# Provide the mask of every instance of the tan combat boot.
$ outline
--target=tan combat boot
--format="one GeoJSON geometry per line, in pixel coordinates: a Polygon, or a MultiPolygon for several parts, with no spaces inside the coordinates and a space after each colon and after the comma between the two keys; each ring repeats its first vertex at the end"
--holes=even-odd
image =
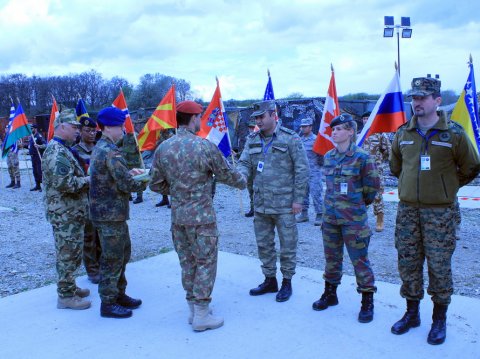
{"type": "Polygon", "coordinates": [[[84,289],[77,287],[75,291],[75,295],[81,298],[84,298],[89,296],[90,294],[90,290],[87,288],[84,289]]]}
{"type": "Polygon", "coordinates": [[[380,232],[384,230],[384,215],[383,213],[379,213],[377,216],[376,228],[376,232],[380,232]]]}
{"type": "Polygon", "coordinates": [[[91,305],[91,301],[83,299],[76,295],[72,297],[58,297],[57,304],[57,308],[60,309],[68,309],[79,310],[88,309],[91,305]]]}
{"type": "Polygon", "coordinates": [[[194,304],[194,315],[193,320],[192,327],[194,331],[204,331],[208,329],[216,329],[224,325],[224,319],[220,317],[215,317],[211,315],[208,304],[204,305],[198,305],[194,304]]]}
{"type": "Polygon", "coordinates": [[[191,324],[193,323],[194,313],[194,303],[192,302],[188,302],[188,304],[190,312],[188,319],[188,323],[191,324]]]}

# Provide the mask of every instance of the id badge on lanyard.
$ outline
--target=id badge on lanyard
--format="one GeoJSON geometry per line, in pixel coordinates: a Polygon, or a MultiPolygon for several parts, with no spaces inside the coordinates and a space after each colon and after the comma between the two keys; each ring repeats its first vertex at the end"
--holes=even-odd
{"type": "Polygon", "coordinates": [[[427,171],[431,169],[431,165],[430,156],[428,155],[422,155],[421,158],[421,170],[423,171],[427,171]]]}

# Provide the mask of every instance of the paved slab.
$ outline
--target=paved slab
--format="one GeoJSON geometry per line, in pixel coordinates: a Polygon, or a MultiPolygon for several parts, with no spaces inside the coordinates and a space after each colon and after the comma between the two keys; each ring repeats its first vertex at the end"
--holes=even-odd
{"type": "Polygon", "coordinates": [[[84,277],[79,278],[78,285],[92,289],[93,308],[85,311],[59,310],[55,308],[56,298],[55,284],[0,299],[0,358],[70,358],[280,358],[459,358],[478,359],[480,351],[480,300],[455,295],[448,314],[448,340],[441,346],[427,345],[426,339],[430,326],[432,305],[430,300],[423,300],[421,308],[422,325],[400,337],[390,333],[390,326],[404,314],[404,302],[399,295],[399,287],[393,284],[377,283],[379,289],[375,299],[375,320],[368,324],[360,324],[356,320],[360,304],[360,295],[356,293],[354,278],[345,276],[339,291],[340,304],[323,312],[314,312],[310,304],[319,297],[323,288],[322,272],[300,267],[293,281],[294,294],[289,302],[276,303],[274,294],[257,297],[248,296],[248,290],[262,281],[258,259],[220,252],[219,270],[212,305],[214,312],[225,316],[225,326],[217,330],[195,334],[187,323],[188,312],[180,282],[180,270],[176,253],[171,252],[130,264],[127,269],[128,293],[144,300],[142,307],[134,311],[133,318],[120,320],[100,318],[99,313],[100,302],[95,287],[84,277]]]}

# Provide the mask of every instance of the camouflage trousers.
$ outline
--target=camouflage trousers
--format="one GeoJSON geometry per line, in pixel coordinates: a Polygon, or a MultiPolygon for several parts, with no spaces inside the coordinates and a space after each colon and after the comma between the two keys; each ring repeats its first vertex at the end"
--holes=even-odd
{"type": "Polygon", "coordinates": [[[363,226],[345,225],[337,225],[323,221],[322,226],[322,232],[325,260],[325,271],[323,277],[325,281],[337,286],[341,283],[343,260],[343,249],[345,245],[354,269],[357,283],[357,292],[376,292],[374,277],[368,257],[368,250],[371,233],[367,225],[363,226]]]}
{"type": "Polygon", "coordinates": [[[376,217],[379,214],[383,214],[384,212],[384,203],[383,198],[384,188],[383,169],[382,165],[377,167],[379,173],[380,179],[380,187],[377,193],[373,202],[373,213],[376,217]]]}
{"type": "Polygon", "coordinates": [[[85,224],[83,252],[83,261],[86,271],[89,276],[94,276],[99,273],[101,252],[100,240],[97,231],[90,220],[87,220],[85,224]]]}
{"type": "Polygon", "coordinates": [[[277,230],[280,246],[280,269],[284,278],[291,279],[295,273],[298,236],[297,224],[293,213],[281,214],[263,214],[255,211],[254,224],[254,228],[258,250],[258,254],[259,258],[262,263],[262,272],[267,277],[276,277],[276,269],[277,255],[275,247],[275,227],[277,230]]]}
{"type": "Polygon", "coordinates": [[[321,169],[312,169],[310,173],[309,184],[308,182],[307,191],[303,205],[303,210],[308,211],[310,200],[310,194],[312,197],[315,213],[319,214],[323,213],[323,192],[322,173],[321,169]]]}
{"type": "Polygon", "coordinates": [[[53,233],[55,241],[56,257],[56,267],[58,279],[57,282],[57,292],[60,297],[73,297],[76,290],[75,273],[81,264],[81,260],[83,244],[84,228],[84,222],[76,220],[78,221],[68,221],[61,223],[52,223],[53,233]]]}
{"type": "Polygon", "coordinates": [[[125,294],[127,282],[125,274],[126,267],[131,255],[131,244],[128,226],[126,221],[93,221],[93,225],[97,230],[99,236],[102,251],[100,261],[100,280],[98,288],[99,294],[102,302],[110,304],[115,303],[119,294],[125,294]]]}
{"type": "Polygon", "coordinates": [[[9,151],[7,156],[7,160],[8,172],[10,176],[11,181],[13,182],[16,180],[20,180],[20,173],[19,162],[18,153],[14,153],[11,151],[9,151]]]}
{"type": "Polygon", "coordinates": [[[455,225],[455,203],[446,208],[416,208],[400,202],[398,205],[395,234],[395,246],[398,252],[398,266],[402,285],[400,291],[401,296],[409,300],[422,300],[424,295],[423,274],[423,267],[426,257],[427,261],[429,283],[427,291],[432,297],[432,301],[439,304],[446,305],[450,303],[453,290],[453,285],[451,265],[451,259],[456,246],[455,225]]]}
{"type": "Polygon", "coordinates": [[[195,304],[207,304],[211,302],[211,295],[216,278],[218,251],[218,233],[216,223],[195,226],[172,224],[171,228],[173,243],[178,256],[182,272],[182,284],[186,294],[186,300],[195,304]]]}
{"type": "Polygon", "coordinates": [[[249,196],[250,203],[250,207],[248,208],[253,209],[254,207],[254,197],[253,182],[248,181],[247,184],[247,188],[249,196]]]}

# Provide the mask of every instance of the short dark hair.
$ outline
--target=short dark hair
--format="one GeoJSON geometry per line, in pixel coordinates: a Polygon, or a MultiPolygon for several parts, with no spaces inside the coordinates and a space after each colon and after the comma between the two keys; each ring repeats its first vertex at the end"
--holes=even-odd
{"type": "Polygon", "coordinates": [[[192,116],[196,116],[197,115],[187,114],[188,113],[177,112],[176,118],[177,120],[177,126],[183,125],[181,126],[186,126],[188,125],[190,121],[192,116]]]}
{"type": "Polygon", "coordinates": [[[105,127],[104,125],[99,122],[98,121],[98,125],[101,131],[103,131],[105,127]]]}

